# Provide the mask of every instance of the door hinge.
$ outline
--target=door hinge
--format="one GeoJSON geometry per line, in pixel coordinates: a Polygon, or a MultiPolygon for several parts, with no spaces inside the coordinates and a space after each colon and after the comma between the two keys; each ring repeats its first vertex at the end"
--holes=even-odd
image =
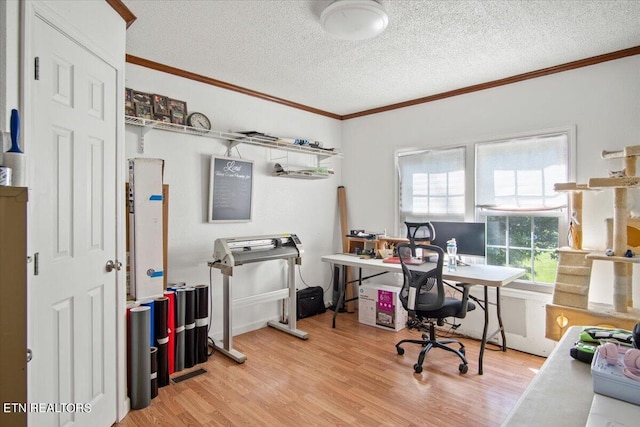
{"type": "Polygon", "coordinates": [[[40,73],[39,72],[39,57],[35,57],[34,60],[34,76],[35,80],[39,80],[40,73]]]}
{"type": "Polygon", "coordinates": [[[39,274],[39,253],[35,252],[33,257],[34,263],[34,276],[40,275],[39,274]]]}

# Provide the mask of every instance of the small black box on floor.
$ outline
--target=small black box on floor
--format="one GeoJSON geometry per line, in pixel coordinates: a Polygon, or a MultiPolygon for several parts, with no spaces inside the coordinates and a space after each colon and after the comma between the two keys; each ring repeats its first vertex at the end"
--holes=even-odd
{"type": "Polygon", "coordinates": [[[324,292],[322,287],[317,286],[303,289],[297,291],[297,319],[303,319],[318,314],[326,312],[323,295],[324,292]]]}

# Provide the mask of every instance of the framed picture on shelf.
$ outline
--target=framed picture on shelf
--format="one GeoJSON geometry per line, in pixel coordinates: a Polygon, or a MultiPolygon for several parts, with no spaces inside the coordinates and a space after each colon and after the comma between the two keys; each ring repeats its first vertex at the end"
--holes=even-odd
{"type": "Polygon", "coordinates": [[[176,124],[185,125],[186,123],[187,111],[187,107],[186,102],[178,100],[173,99],[169,99],[169,108],[171,116],[171,122],[176,124]]]}
{"type": "Polygon", "coordinates": [[[137,105],[143,105],[151,107],[152,103],[151,95],[146,93],[135,91],[133,91],[133,101],[137,109],[137,105]]]}
{"type": "Polygon", "coordinates": [[[167,123],[171,123],[171,119],[169,116],[154,114],[153,116],[153,120],[154,120],[167,123]]]}
{"type": "Polygon", "coordinates": [[[135,112],[135,116],[141,118],[147,119],[151,119],[153,118],[151,105],[148,105],[140,103],[136,103],[135,112]]]}
{"type": "Polygon", "coordinates": [[[168,102],[168,98],[166,96],[154,94],[153,97],[153,109],[154,115],[170,116],[169,106],[168,102]]]}
{"type": "Polygon", "coordinates": [[[134,108],[133,94],[133,90],[129,88],[125,88],[125,110],[132,109],[134,108]]]}

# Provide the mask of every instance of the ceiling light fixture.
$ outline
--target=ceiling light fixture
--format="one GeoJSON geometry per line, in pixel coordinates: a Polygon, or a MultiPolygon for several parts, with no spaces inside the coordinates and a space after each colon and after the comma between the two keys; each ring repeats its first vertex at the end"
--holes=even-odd
{"type": "Polygon", "coordinates": [[[382,6],[377,2],[373,0],[337,0],[325,8],[322,13],[320,19],[321,25],[324,30],[335,37],[346,40],[365,40],[376,36],[383,32],[388,23],[388,16],[382,6]]]}

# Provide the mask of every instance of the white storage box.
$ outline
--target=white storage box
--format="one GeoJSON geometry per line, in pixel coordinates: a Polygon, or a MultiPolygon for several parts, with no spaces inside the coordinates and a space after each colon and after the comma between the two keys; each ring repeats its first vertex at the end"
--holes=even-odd
{"type": "Polygon", "coordinates": [[[359,287],[359,321],[361,323],[385,329],[397,331],[406,327],[408,316],[407,312],[399,299],[399,295],[401,288],[393,286],[374,283],[366,283],[359,287]]]}
{"type": "Polygon", "coordinates": [[[164,262],[163,245],[163,171],[164,163],[163,159],[136,158],[129,160],[129,186],[128,203],[130,235],[129,255],[130,271],[130,292],[133,297],[139,300],[145,298],[162,295],[164,287],[164,275],[163,266],[164,262]]]}
{"type": "Polygon", "coordinates": [[[591,363],[591,371],[593,382],[593,388],[594,392],[638,405],[640,405],[640,382],[627,377],[623,373],[622,363],[624,354],[618,354],[618,364],[614,365],[609,365],[599,353],[598,348],[591,363]]]}

